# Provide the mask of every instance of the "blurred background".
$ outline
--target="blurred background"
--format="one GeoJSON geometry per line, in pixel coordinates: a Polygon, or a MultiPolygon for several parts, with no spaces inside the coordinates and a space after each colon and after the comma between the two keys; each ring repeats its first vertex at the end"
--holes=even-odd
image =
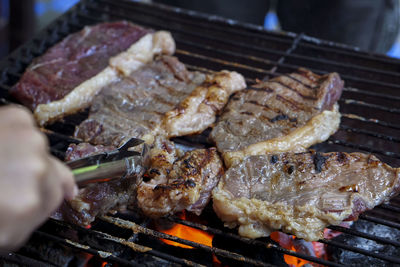
{"type": "MultiPolygon", "coordinates": [[[[296,32],[302,32],[315,37],[356,46],[366,51],[377,52],[393,57],[400,58],[400,40],[398,32],[400,27],[400,0],[262,0],[249,0],[245,2],[241,0],[153,0],[156,2],[223,16],[245,22],[264,25],[265,29],[277,31],[282,30],[296,32]]],[[[43,28],[57,17],[76,4],[80,0],[0,0],[0,59],[8,54],[21,44],[33,37],[35,33],[43,28]]],[[[149,3],[151,0],[143,0],[149,3]]]]}

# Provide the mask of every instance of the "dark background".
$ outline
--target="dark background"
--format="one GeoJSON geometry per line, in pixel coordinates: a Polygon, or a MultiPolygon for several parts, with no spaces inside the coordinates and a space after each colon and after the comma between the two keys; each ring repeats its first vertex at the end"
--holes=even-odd
{"type": "MultiPolygon", "coordinates": [[[[400,0],[245,0],[153,0],[155,2],[182,7],[251,23],[264,25],[265,29],[290,31],[298,33],[302,32],[314,37],[360,47],[362,50],[381,53],[400,58],[400,42],[398,36],[400,21],[400,0]]],[[[0,0],[0,59],[12,51],[21,44],[33,37],[34,34],[79,1],[80,0],[0,0]]],[[[151,2],[151,0],[141,0],[147,2],[151,2]]]]}

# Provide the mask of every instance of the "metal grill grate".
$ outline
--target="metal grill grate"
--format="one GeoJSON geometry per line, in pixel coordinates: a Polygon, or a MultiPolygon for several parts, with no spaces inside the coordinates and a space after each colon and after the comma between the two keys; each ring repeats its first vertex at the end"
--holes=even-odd
{"type": "MultiPolygon", "coordinates": [[[[379,55],[360,52],[353,48],[312,38],[304,35],[274,33],[265,31],[260,27],[166,6],[123,1],[101,0],[87,0],[80,3],[40,33],[32,40],[14,52],[0,63],[0,97],[10,100],[8,90],[21,76],[24,70],[34,57],[41,55],[44,51],[70,33],[79,30],[84,26],[105,21],[125,19],[144,26],[171,31],[177,44],[176,56],[191,69],[211,72],[226,69],[238,71],[244,75],[249,85],[265,77],[271,77],[294,71],[299,67],[305,67],[317,73],[338,72],[347,83],[340,102],[342,120],[339,131],[326,142],[315,146],[319,151],[362,151],[376,154],[379,158],[394,167],[400,167],[400,105],[400,61],[379,55]]],[[[136,255],[141,254],[183,265],[197,266],[200,255],[208,255],[210,260],[205,265],[211,265],[212,254],[245,264],[252,264],[256,266],[271,266],[259,258],[234,252],[222,247],[210,247],[162,233],[148,228],[149,220],[117,217],[100,217],[104,229],[114,229],[109,231],[83,228],[52,220],[33,234],[33,239],[55,242],[71,248],[75,253],[84,252],[124,265],[137,265],[136,255]],[[172,251],[164,248],[169,246],[164,244],[155,248],[145,239],[157,240],[162,238],[193,246],[196,250],[172,251]],[[65,238],[64,233],[75,230],[83,241],[79,244],[65,238]],[[113,244],[123,251],[130,250],[129,257],[117,252],[113,244]],[[114,234],[115,226],[118,233],[123,232],[120,236],[114,234]],[[100,242],[93,243],[88,236],[100,242]]],[[[243,238],[223,227],[211,211],[204,211],[208,221],[208,226],[173,217],[168,220],[203,230],[227,240],[233,240],[244,246],[259,248],[261,252],[271,250],[328,266],[340,266],[344,265],[285,249],[268,239],[251,240],[243,238]]],[[[46,132],[50,140],[52,152],[61,158],[67,145],[76,141],[69,137],[75,126],[86,114],[68,117],[64,122],[53,125],[46,132]]],[[[382,205],[360,216],[360,220],[390,227],[394,230],[400,229],[400,198],[395,198],[390,203],[382,205]]],[[[396,255],[378,253],[332,240],[320,240],[329,247],[339,248],[392,263],[400,264],[400,258],[396,255]]],[[[400,241],[339,226],[331,226],[330,229],[378,243],[400,249],[400,241]]],[[[24,248],[19,252],[2,257],[6,260],[41,265],[40,259],[27,258],[24,248]]]]}

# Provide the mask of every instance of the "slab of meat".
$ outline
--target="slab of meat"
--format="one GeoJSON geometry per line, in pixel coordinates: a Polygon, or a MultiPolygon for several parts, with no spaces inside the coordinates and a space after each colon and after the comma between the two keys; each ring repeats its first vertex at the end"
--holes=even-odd
{"type": "MultiPolygon", "coordinates": [[[[144,66],[123,79],[104,88],[94,99],[88,119],[84,121],[76,128],[75,136],[93,144],[111,145],[118,146],[120,142],[133,137],[143,139],[149,144],[153,143],[155,136],[169,136],[167,132],[170,128],[165,127],[165,114],[170,111],[180,110],[177,112],[192,114],[184,119],[191,128],[191,132],[185,127],[184,134],[205,130],[215,119],[215,115],[227,101],[227,93],[233,91],[231,87],[237,88],[236,84],[230,82],[236,80],[239,74],[232,72],[223,71],[212,75],[207,75],[197,72],[189,72],[184,65],[174,57],[163,56],[144,66]],[[185,106],[189,99],[203,103],[207,101],[203,96],[209,96],[213,99],[210,100],[211,110],[206,107],[192,111],[192,106],[185,106]],[[191,118],[196,121],[196,116],[202,116],[209,118],[213,115],[214,119],[206,119],[203,123],[191,124],[191,118]],[[214,92],[219,90],[224,97],[217,99],[211,97],[214,92]]],[[[179,133],[173,125],[174,133],[179,133]]],[[[195,103],[193,107],[197,107],[195,103]]]]}
{"type": "Polygon", "coordinates": [[[209,127],[215,121],[217,113],[226,105],[231,94],[236,92],[245,88],[246,84],[243,76],[235,72],[222,71],[215,75],[208,75],[203,84],[199,86],[183,101],[174,109],[166,113],[164,124],[165,129],[169,137],[174,137],[197,133],[200,133],[209,127]]]}
{"type": "Polygon", "coordinates": [[[329,225],[338,225],[345,220],[356,220],[359,214],[389,200],[393,196],[397,195],[400,189],[400,170],[389,166],[372,155],[360,153],[345,153],[341,152],[323,153],[308,152],[297,154],[289,152],[285,153],[251,156],[229,169],[222,178],[217,188],[213,192],[213,202],[215,211],[228,227],[239,226],[239,234],[246,237],[255,238],[269,235],[272,231],[281,230],[287,233],[293,234],[308,241],[315,241],[323,237],[323,229],[329,225]]]}
{"type": "Polygon", "coordinates": [[[79,32],[70,35],[54,46],[41,56],[33,60],[32,64],[27,69],[20,80],[12,89],[10,93],[25,105],[33,109],[39,104],[47,103],[62,98],[81,83],[93,77],[107,67],[110,58],[127,49],[134,43],[150,31],[143,28],[124,21],[118,22],[104,23],[93,26],[88,26],[79,32]]]}
{"type": "Polygon", "coordinates": [[[336,102],[340,97],[343,87],[343,82],[337,73],[332,73],[321,76],[300,68],[297,72],[277,77],[237,93],[232,97],[216,125],[211,132],[211,137],[215,142],[218,149],[222,154],[227,168],[249,155],[258,155],[270,152],[282,152],[289,151],[300,152],[312,145],[324,141],[337,130],[340,122],[340,115],[336,102]]]}
{"type": "MultiPolygon", "coordinates": [[[[87,107],[89,107],[95,95],[104,87],[114,82],[118,81],[123,77],[128,75],[152,60],[155,55],[166,54],[172,55],[175,50],[175,44],[170,32],[159,31],[154,33],[148,33],[133,44],[126,50],[109,59],[109,65],[99,73],[93,77],[84,81],[74,88],[66,95],[62,98],[45,104],[38,105],[34,112],[35,118],[40,125],[43,125],[68,115],[79,111],[87,107]]],[[[117,43],[119,42],[113,39],[113,42],[117,43]]]]}
{"type": "MultiPolygon", "coordinates": [[[[61,206],[52,216],[54,218],[70,222],[83,226],[88,225],[95,220],[96,216],[108,213],[114,211],[122,210],[134,202],[135,198],[137,185],[141,182],[142,173],[139,173],[132,176],[96,184],[91,184],[80,190],[78,196],[70,201],[65,201],[61,206]]],[[[114,150],[115,148],[111,146],[93,146],[89,144],[82,143],[77,145],[74,144],[69,147],[67,151],[67,160],[73,160],[103,152],[114,150]]]]}
{"type": "Polygon", "coordinates": [[[203,149],[198,149],[186,152],[181,158],[177,153],[172,142],[163,140],[158,138],[155,143],[155,147],[150,151],[151,165],[145,176],[149,181],[147,182],[143,181],[139,186],[137,192],[137,204],[144,214],[150,217],[157,218],[175,213],[184,210],[190,211],[199,215],[211,198],[211,191],[217,184],[224,170],[222,162],[217,153],[215,148],[203,149]]]}

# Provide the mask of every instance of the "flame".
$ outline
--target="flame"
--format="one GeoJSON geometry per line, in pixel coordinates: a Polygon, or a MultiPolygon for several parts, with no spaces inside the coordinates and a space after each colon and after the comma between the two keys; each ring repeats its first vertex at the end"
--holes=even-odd
{"type": "MultiPolygon", "coordinates": [[[[326,252],[326,245],[322,243],[318,242],[307,242],[303,240],[296,239],[296,237],[292,235],[288,235],[281,232],[273,232],[270,236],[271,239],[279,243],[283,247],[289,250],[308,255],[327,260],[328,256],[326,252]]],[[[284,255],[284,259],[286,263],[290,266],[300,267],[306,264],[309,264],[313,266],[321,266],[303,259],[298,258],[294,256],[284,255]]],[[[324,239],[331,239],[341,234],[341,232],[337,232],[326,228],[324,231],[324,239]]],[[[350,227],[344,224],[340,226],[350,227]]]]}
{"type": "Polygon", "coordinates": [[[105,267],[108,263],[109,262],[103,262],[101,265],[101,267],[105,267]]]}
{"type": "MultiPolygon", "coordinates": [[[[270,236],[271,239],[277,242],[283,247],[289,250],[296,251],[297,251],[296,247],[294,245],[293,241],[295,238],[295,236],[290,236],[280,232],[272,232],[270,236]]],[[[299,267],[304,265],[310,262],[303,259],[288,255],[285,254],[284,257],[285,262],[290,266],[294,266],[299,267]]]]}
{"type": "MultiPolygon", "coordinates": [[[[165,230],[160,230],[161,232],[181,238],[187,240],[202,244],[207,246],[212,247],[212,245],[213,235],[201,230],[197,229],[187,226],[179,224],[175,224],[172,228],[165,230]]],[[[164,239],[160,239],[165,243],[171,245],[189,249],[193,249],[193,247],[183,244],[168,240],[164,239]]],[[[184,220],[186,220],[186,214],[182,213],[179,217],[184,220]]]]}

